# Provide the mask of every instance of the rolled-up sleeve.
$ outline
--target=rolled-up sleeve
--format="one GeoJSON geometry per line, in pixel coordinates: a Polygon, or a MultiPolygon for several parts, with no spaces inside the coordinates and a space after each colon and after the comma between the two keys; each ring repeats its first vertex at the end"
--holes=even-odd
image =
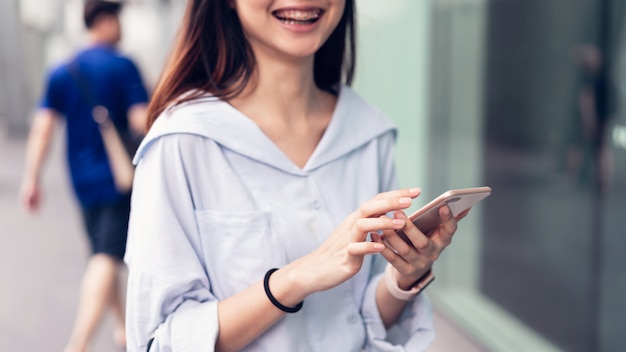
{"type": "Polygon", "coordinates": [[[434,330],[432,318],[432,306],[427,296],[423,293],[414,298],[406,307],[396,323],[388,329],[385,328],[380,315],[376,301],[376,289],[379,283],[382,278],[382,274],[378,274],[370,281],[366,290],[362,306],[361,311],[366,328],[367,338],[365,351],[390,352],[410,351],[412,352],[425,351],[430,345],[434,339],[434,330]]]}
{"type": "Polygon", "coordinates": [[[150,351],[213,351],[218,333],[217,301],[212,292],[200,245],[198,230],[195,219],[193,201],[187,180],[186,168],[180,153],[180,139],[167,137],[156,140],[147,150],[137,166],[133,193],[127,250],[125,260],[129,268],[127,299],[127,351],[146,351],[149,340],[154,338],[150,351]]]}
{"type": "MultiPolygon", "coordinates": [[[[409,351],[413,352],[424,351],[428,348],[434,339],[435,335],[432,313],[432,305],[426,294],[422,293],[409,302],[395,324],[387,330],[383,324],[376,301],[376,289],[382,277],[382,273],[387,262],[381,255],[375,255],[372,263],[370,279],[366,288],[361,308],[361,313],[366,326],[367,340],[365,346],[365,351],[392,352],[409,351]]],[[[395,132],[384,135],[380,138],[379,158],[380,162],[379,170],[380,192],[390,191],[398,188],[393,155],[395,136],[395,132]]]]}

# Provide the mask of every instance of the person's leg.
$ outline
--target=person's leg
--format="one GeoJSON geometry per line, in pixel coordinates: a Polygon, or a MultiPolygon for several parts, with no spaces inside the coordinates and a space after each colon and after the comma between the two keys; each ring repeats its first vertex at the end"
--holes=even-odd
{"type": "Polygon", "coordinates": [[[118,347],[125,347],[125,333],[123,296],[121,296],[120,277],[119,273],[123,267],[122,259],[125,251],[126,237],[130,207],[130,197],[125,197],[117,202],[83,209],[83,217],[89,237],[93,255],[89,260],[81,283],[79,305],[72,333],[65,352],[81,352],[86,351],[90,341],[105,312],[109,307],[113,308],[116,326],[113,339],[118,347]]]}
{"type": "MultiPolygon", "coordinates": [[[[126,344],[125,319],[125,301],[124,297],[125,293],[124,281],[123,279],[124,275],[117,275],[111,294],[112,294],[111,301],[111,307],[113,311],[115,319],[115,324],[113,336],[113,340],[116,346],[120,348],[125,348],[126,344]]],[[[123,268],[119,268],[118,273],[123,270],[123,268]]]]}
{"type": "Polygon", "coordinates": [[[83,277],[80,290],[79,304],[73,330],[69,341],[64,352],[82,352],[87,351],[88,345],[94,332],[100,321],[107,307],[112,302],[112,294],[117,278],[117,273],[118,259],[105,254],[95,254],[90,258],[83,277]]]}
{"type": "Polygon", "coordinates": [[[110,231],[103,246],[106,251],[119,259],[119,264],[116,278],[112,292],[111,307],[114,313],[115,323],[113,338],[115,345],[120,348],[125,348],[126,344],[125,321],[125,284],[126,280],[125,267],[122,260],[125,254],[129,215],[130,213],[130,195],[121,198],[117,203],[116,203],[109,208],[109,219],[108,223],[110,231]]]}

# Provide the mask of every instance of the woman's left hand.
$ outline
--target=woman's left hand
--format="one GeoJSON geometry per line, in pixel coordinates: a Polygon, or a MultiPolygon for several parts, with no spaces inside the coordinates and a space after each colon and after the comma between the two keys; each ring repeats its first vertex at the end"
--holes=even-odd
{"type": "Polygon", "coordinates": [[[395,269],[394,273],[400,288],[407,290],[430,269],[441,253],[451,242],[453,236],[457,229],[457,222],[469,213],[469,209],[454,217],[448,205],[440,206],[439,213],[443,223],[429,234],[422,233],[408,218],[404,212],[398,210],[394,214],[394,219],[405,219],[405,225],[402,231],[406,234],[412,245],[408,244],[393,230],[384,231],[382,236],[376,233],[371,234],[373,241],[383,243],[387,246],[381,253],[395,269]]]}

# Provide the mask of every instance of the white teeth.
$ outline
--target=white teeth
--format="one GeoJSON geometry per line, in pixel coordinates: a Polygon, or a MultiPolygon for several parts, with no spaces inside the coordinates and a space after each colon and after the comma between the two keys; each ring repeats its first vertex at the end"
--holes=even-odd
{"type": "Polygon", "coordinates": [[[283,11],[278,11],[273,14],[280,19],[288,22],[297,21],[309,21],[316,20],[320,15],[321,11],[317,10],[306,11],[294,10],[281,10],[283,11]]]}

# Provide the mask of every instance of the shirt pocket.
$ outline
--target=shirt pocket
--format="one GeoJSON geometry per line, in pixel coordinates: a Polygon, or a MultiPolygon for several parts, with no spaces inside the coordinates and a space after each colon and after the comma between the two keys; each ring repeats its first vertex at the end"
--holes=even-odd
{"type": "Polygon", "coordinates": [[[272,239],[271,213],[264,211],[245,211],[231,212],[208,210],[203,210],[196,213],[202,247],[213,292],[219,298],[225,298],[243,290],[261,279],[269,268],[280,266],[282,257],[277,241],[272,239]]]}

